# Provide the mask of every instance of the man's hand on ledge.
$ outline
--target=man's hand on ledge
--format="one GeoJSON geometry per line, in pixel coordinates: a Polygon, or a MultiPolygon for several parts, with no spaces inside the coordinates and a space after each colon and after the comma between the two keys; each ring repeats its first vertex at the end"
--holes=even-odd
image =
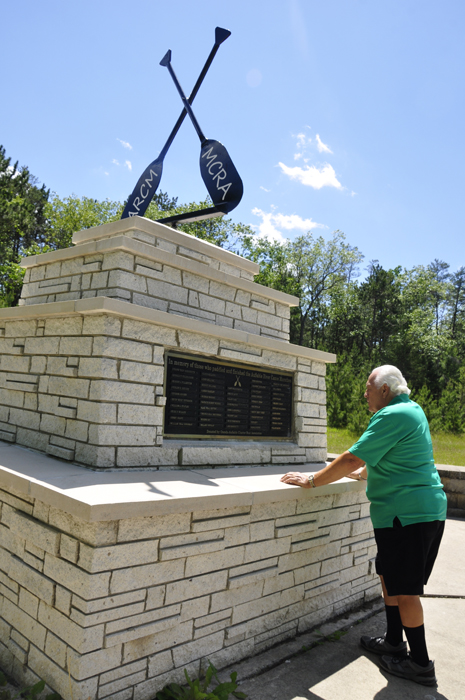
{"type": "Polygon", "coordinates": [[[308,488],[322,486],[337,481],[342,478],[347,476],[356,471],[364,472],[362,476],[366,477],[366,469],[363,469],[365,462],[348,451],[346,451],[321,470],[313,474],[313,479],[309,480],[308,476],[299,472],[288,472],[279,480],[290,485],[295,485],[304,488],[308,488]]]}
{"type": "Polygon", "coordinates": [[[310,485],[308,476],[299,472],[288,472],[282,477],[281,477],[280,481],[288,484],[293,485],[299,486],[303,488],[310,488],[310,485]]]}

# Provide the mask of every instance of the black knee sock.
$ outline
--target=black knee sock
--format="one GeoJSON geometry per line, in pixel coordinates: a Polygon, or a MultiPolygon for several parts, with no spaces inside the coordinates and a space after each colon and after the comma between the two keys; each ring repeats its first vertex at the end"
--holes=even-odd
{"type": "Polygon", "coordinates": [[[403,629],[398,606],[391,606],[385,605],[387,624],[386,641],[395,647],[403,641],[403,629]]]}
{"type": "Polygon", "coordinates": [[[429,658],[426,645],[424,625],[412,628],[404,627],[405,632],[410,649],[410,656],[414,662],[421,666],[428,666],[429,662],[429,658]]]}

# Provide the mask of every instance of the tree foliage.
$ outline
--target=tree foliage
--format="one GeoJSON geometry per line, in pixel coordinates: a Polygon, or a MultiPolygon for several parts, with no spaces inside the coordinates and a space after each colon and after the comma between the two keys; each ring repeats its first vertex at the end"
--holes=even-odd
{"type": "Polygon", "coordinates": [[[6,156],[5,148],[0,145],[0,289],[3,299],[3,304],[15,304],[19,297],[23,275],[18,266],[21,257],[26,249],[34,243],[42,243],[45,239],[47,231],[47,225],[45,209],[49,194],[44,185],[38,187],[38,180],[29,171],[27,167],[19,167],[18,162],[11,164],[11,158],[6,156]]]}
{"type": "Polygon", "coordinates": [[[245,254],[261,264],[261,270],[256,281],[300,297],[300,305],[291,314],[291,341],[337,354],[338,362],[328,368],[328,418],[330,427],[347,427],[357,432],[363,431],[370,417],[362,398],[367,376],[373,368],[382,364],[394,364],[402,370],[420,404],[424,406],[433,429],[460,432],[465,431],[465,267],[450,274],[448,264],[437,260],[426,267],[417,266],[409,270],[398,267],[386,271],[377,260],[369,262],[366,277],[361,281],[355,280],[362,257],[361,252],[345,243],[344,235],[336,231],[330,239],[316,238],[310,233],[282,244],[252,237],[245,240],[245,254]]]}

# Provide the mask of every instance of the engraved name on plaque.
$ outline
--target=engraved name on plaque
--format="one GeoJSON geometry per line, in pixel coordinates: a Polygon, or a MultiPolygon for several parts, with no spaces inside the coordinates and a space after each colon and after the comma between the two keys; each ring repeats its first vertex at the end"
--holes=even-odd
{"type": "Polygon", "coordinates": [[[166,361],[165,387],[167,400],[164,431],[165,437],[185,437],[276,438],[290,438],[292,434],[292,376],[288,374],[266,371],[259,367],[209,361],[200,357],[173,355],[168,355],[166,361]]]}

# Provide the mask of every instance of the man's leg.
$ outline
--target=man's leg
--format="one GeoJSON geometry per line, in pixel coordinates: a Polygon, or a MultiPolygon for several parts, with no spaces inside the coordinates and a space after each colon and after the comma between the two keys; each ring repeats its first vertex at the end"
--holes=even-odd
{"type": "Polygon", "coordinates": [[[410,655],[413,661],[420,666],[427,667],[430,662],[426,644],[423,611],[421,601],[419,596],[398,595],[397,598],[400,615],[410,649],[410,655]]]}
{"type": "Polygon", "coordinates": [[[380,576],[385,606],[386,621],[387,625],[385,637],[373,637],[363,636],[360,641],[363,648],[369,651],[382,655],[386,654],[394,656],[405,657],[407,654],[407,647],[405,642],[403,642],[403,626],[400,615],[397,598],[389,596],[382,575],[380,576]]]}
{"type": "Polygon", "coordinates": [[[407,595],[389,596],[384,583],[383,576],[381,578],[384,599],[386,607],[388,623],[388,627],[386,638],[391,644],[396,643],[397,636],[390,638],[389,616],[391,615],[393,620],[393,629],[398,634],[398,629],[395,622],[396,618],[394,611],[397,609],[399,621],[405,632],[410,648],[410,655],[413,661],[421,666],[428,666],[429,662],[429,657],[426,645],[424,623],[424,618],[422,604],[419,596],[407,595]]]}
{"type": "MultiPolygon", "coordinates": [[[[409,657],[405,658],[396,657],[392,655],[382,655],[380,663],[382,669],[399,677],[413,681],[420,684],[433,687],[437,685],[434,666],[433,662],[429,660],[425,637],[425,630],[423,622],[423,611],[419,595],[414,595],[396,595],[400,616],[410,649],[409,657]]],[[[388,596],[388,600],[392,602],[393,597],[388,596]]]]}
{"type": "Polygon", "coordinates": [[[399,609],[397,597],[389,596],[385,585],[383,576],[380,575],[381,582],[384,601],[385,603],[386,620],[387,622],[386,641],[393,646],[396,646],[402,643],[403,639],[403,625],[399,609]]]}

